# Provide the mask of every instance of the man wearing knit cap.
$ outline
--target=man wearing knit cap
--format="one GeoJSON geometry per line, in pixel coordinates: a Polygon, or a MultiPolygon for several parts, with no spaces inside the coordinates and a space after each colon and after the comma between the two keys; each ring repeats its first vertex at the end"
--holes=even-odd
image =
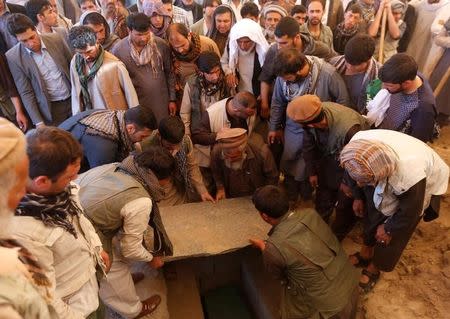
{"type": "Polygon", "coordinates": [[[449,168],[436,152],[420,140],[402,133],[388,130],[378,129],[358,132],[344,148],[341,153],[340,160],[341,164],[352,179],[363,189],[366,200],[367,212],[365,217],[364,242],[360,252],[351,256],[351,262],[356,266],[364,267],[359,284],[366,292],[370,291],[379,279],[381,271],[389,272],[393,270],[420,220],[429,221],[438,217],[439,213],[440,198],[447,190],[449,174],[449,168]]]}
{"type": "Polygon", "coordinates": [[[45,275],[40,265],[36,263],[36,258],[24,247],[18,241],[14,240],[9,226],[15,210],[20,200],[26,192],[26,183],[28,176],[28,169],[29,161],[25,150],[26,142],[23,133],[12,123],[0,117],[0,189],[0,221],[2,226],[0,232],[0,313],[0,318],[58,318],[53,308],[48,303],[48,292],[49,280],[45,275]]]}
{"type": "Polygon", "coordinates": [[[288,104],[297,97],[307,94],[316,94],[321,101],[331,101],[343,105],[348,105],[349,100],[346,86],[341,77],[332,66],[320,59],[313,56],[306,56],[295,49],[284,49],[279,51],[275,64],[277,76],[272,101],[268,138],[269,143],[280,143],[283,136],[283,152],[279,168],[285,173],[287,187],[289,191],[290,200],[297,201],[298,189],[306,179],[305,172],[305,163],[302,155],[303,139],[303,126],[286,115],[286,109],[288,104]]]}
{"type": "Polygon", "coordinates": [[[297,123],[301,124],[304,128],[303,139],[303,156],[306,167],[306,174],[312,187],[316,189],[315,208],[325,221],[328,222],[336,202],[336,218],[333,224],[332,228],[339,240],[343,239],[354,223],[354,215],[352,209],[352,199],[348,197],[340,190],[340,186],[343,174],[343,170],[340,166],[338,159],[341,150],[354,134],[360,130],[367,130],[369,126],[364,117],[350,108],[331,102],[323,102],[315,95],[303,95],[292,100],[287,106],[287,116],[297,123]]]}
{"type": "Polygon", "coordinates": [[[251,135],[255,126],[256,114],[256,98],[249,92],[238,92],[234,97],[224,99],[210,106],[202,115],[201,122],[198,128],[192,131],[192,140],[195,145],[197,152],[197,158],[200,167],[210,167],[210,149],[216,142],[216,137],[218,132],[225,128],[244,128],[249,132],[249,136],[251,135]]]}
{"type": "Polygon", "coordinates": [[[272,155],[267,145],[264,144],[257,146],[252,142],[248,142],[247,130],[242,128],[232,128],[230,129],[224,129],[216,134],[217,145],[214,148],[211,154],[211,168],[217,189],[216,200],[244,196],[250,196],[258,188],[267,185],[277,185],[279,174],[272,155]]]}
{"type": "Polygon", "coordinates": [[[275,36],[274,32],[277,25],[283,17],[289,16],[286,11],[283,7],[275,4],[267,4],[262,11],[262,16],[264,20],[264,34],[269,44],[275,43],[275,36]]]}

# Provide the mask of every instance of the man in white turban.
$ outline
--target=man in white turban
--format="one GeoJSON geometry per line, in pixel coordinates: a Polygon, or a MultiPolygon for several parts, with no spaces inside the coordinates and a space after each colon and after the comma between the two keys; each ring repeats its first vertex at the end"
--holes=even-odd
{"type": "Polygon", "coordinates": [[[247,18],[239,21],[231,28],[229,42],[227,47],[221,59],[222,67],[226,76],[226,80],[227,84],[230,88],[234,88],[238,91],[248,91],[252,93],[257,97],[260,93],[260,85],[258,79],[260,73],[263,65],[266,53],[269,49],[269,45],[263,34],[262,30],[259,24],[252,20],[247,18]]]}

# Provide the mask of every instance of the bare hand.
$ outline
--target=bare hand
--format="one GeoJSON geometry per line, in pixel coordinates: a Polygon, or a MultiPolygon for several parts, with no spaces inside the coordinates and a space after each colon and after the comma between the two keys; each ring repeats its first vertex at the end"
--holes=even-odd
{"type": "Polygon", "coordinates": [[[29,123],[27,118],[23,112],[17,112],[16,115],[16,120],[18,124],[20,129],[24,132],[26,132],[28,128],[29,123]]]}
{"type": "Polygon", "coordinates": [[[152,260],[149,262],[148,263],[150,267],[154,269],[158,269],[162,267],[164,265],[164,261],[163,261],[162,257],[158,256],[154,256],[152,260]]]}
{"type": "Polygon", "coordinates": [[[278,143],[278,144],[282,143],[283,139],[283,132],[282,130],[279,130],[275,131],[269,131],[268,136],[268,140],[269,144],[273,144],[278,143]]]}
{"type": "Polygon", "coordinates": [[[317,175],[313,175],[309,177],[309,181],[311,185],[311,187],[316,188],[318,187],[318,177],[317,175]]]}
{"type": "Polygon", "coordinates": [[[107,252],[103,250],[100,253],[100,257],[101,257],[104,263],[106,268],[105,269],[105,273],[108,273],[110,271],[111,265],[111,261],[107,252]]]}
{"type": "Polygon", "coordinates": [[[228,74],[225,78],[226,83],[229,88],[234,88],[238,86],[238,81],[237,77],[233,74],[228,74]]]}
{"type": "Polygon", "coordinates": [[[364,217],[364,201],[360,199],[355,199],[352,206],[353,208],[353,210],[356,216],[360,217],[364,217]]]}
{"type": "Polygon", "coordinates": [[[258,239],[249,239],[249,241],[252,245],[253,246],[256,248],[260,249],[261,251],[265,250],[266,245],[264,240],[258,239]]]}
{"type": "Polygon", "coordinates": [[[385,245],[389,245],[390,242],[392,238],[392,236],[386,233],[384,226],[386,225],[382,224],[378,226],[377,229],[375,237],[377,241],[378,242],[385,245]]]}
{"type": "Polygon", "coordinates": [[[260,116],[265,119],[268,119],[270,115],[270,109],[269,105],[264,105],[266,104],[261,103],[260,112],[260,116]]]}
{"type": "Polygon", "coordinates": [[[168,106],[169,114],[170,116],[174,116],[176,115],[177,107],[176,102],[172,102],[174,101],[170,102],[169,102],[168,106]]]}
{"type": "Polygon", "coordinates": [[[353,196],[352,189],[347,185],[343,183],[341,183],[340,186],[340,191],[341,189],[342,193],[344,193],[346,197],[352,198],[353,196]]]}
{"type": "Polygon", "coordinates": [[[214,198],[210,195],[208,191],[205,191],[207,192],[201,194],[201,199],[203,202],[208,201],[215,203],[215,202],[214,198]]]}
{"type": "Polygon", "coordinates": [[[216,197],[216,201],[218,201],[222,199],[225,199],[226,197],[225,191],[224,188],[220,188],[217,190],[216,197]]]}

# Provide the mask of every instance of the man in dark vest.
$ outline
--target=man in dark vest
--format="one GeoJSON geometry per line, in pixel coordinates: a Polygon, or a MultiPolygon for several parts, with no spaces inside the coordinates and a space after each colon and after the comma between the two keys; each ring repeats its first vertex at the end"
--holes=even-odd
{"type": "Polygon", "coordinates": [[[75,115],[60,124],[60,128],[70,132],[83,146],[85,159],[82,164],[81,173],[90,168],[121,161],[128,156],[130,152],[134,150],[134,144],[141,141],[151,135],[152,131],[157,129],[156,119],[151,110],[145,107],[139,106],[124,111],[102,110],[88,110],[75,115]]]}
{"type": "Polygon", "coordinates": [[[340,241],[344,237],[354,222],[354,215],[352,209],[352,200],[339,190],[344,170],[339,165],[339,155],[343,147],[347,144],[354,134],[361,130],[367,130],[369,126],[364,117],[354,110],[339,104],[331,102],[322,102],[317,95],[303,95],[292,100],[287,107],[287,116],[304,127],[303,142],[303,152],[306,168],[306,174],[312,187],[316,189],[315,209],[327,223],[337,200],[338,203],[336,210],[336,219],[332,227],[340,241]]]}
{"type": "Polygon", "coordinates": [[[346,254],[339,242],[328,227],[313,209],[304,209],[300,211],[289,211],[289,202],[285,193],[279,187],[267,185],[257,190],[253,196],[253,202],[261,217],[264,221],[273,226],[266,241],[259,239],[250,239],[251,243],[262,251],[264,261],[268,271],[281,281],[283,288],[280,310],[282,319],[293,318],[339,318],[346,319],[355,318],[358,298],[358,274],[349,262],[346,254]]]}
{"type": "Polygon", "coordinates": [[[141,302],[137,294],[130,270],[130,262],[147,262],[149,266],[156,269],[163,266],[163,261],[160,255],[171,255],[173,251],[172,246],[165,232],[159,212],[157,203],[165,194],[162,185],[172,172],[174,168],[174,159],[168,151],[160,147],[153,147],[142,153],[128,156],[124,161],[98,167],[88,171],[80,176],[77,182],[81,186],[80,199],[86,214],[94,226],[106,250],[113,258],[113,262],[107,278],[102,280],[100,284],[100,296],[103,302],[124,317],[129,318],[139,318],[153,312],[161,301],[161,297],[157,294],[141,302]],[[152,251],[143,245],[144,232],[148,229],[148,225],[154,228],[154,250],[152,251]]]}

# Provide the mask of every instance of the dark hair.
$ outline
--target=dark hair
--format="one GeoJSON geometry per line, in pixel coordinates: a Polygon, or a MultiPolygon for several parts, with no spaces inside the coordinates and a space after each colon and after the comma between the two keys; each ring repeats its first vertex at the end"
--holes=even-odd
{"type": "Polygon", "coordinates": [[[305,64],[307,60],[304,54],[298,51],[298,49],[292,48],[284,48],[279,51],[275,59],[275,72],[277,76],[283,76],[289,74],[293,74],[297,73],[301,69],[302,69],[305,64]]]}
{"type": "Polygon", "coordinates": [[[175,169],[175,159],[168,150],[160,146],[151,146],[141,153],[134,155],[134,160],[137,165],[142,168],[151,170],[158,180],[165,179],[169,177],[175,169]]]}
{"type": "Polygon", "coordinates": [[[289,210],[289,203],[288,198],[285,192],[279,187],[271,185],[267,185],[257,189],[253,194],[252,201],[255,207],[258,211],[267,215],[270,217],[277,219],[281,217],[286,214],[289,210]]]}
{"type": "Polygon", "coordinates": [[[140,106],[133,107],[125,111],[124,118],[126,125],[131,123],[137,126],[138,129],[142,129],[147,128],[153,130],[157,129],[157,122],[155,117],[153,113],[149,108],[145,107],[138,105],[140,106]]]}
{"type": "Polygon", "coordinates": [[[106,20],[100,13],[93,11],[86,14],[82,22],[82,25],[92,24],[93,25],[105,25],[105,31],[107,26],[109,28],[108,24],[106,20]]]}
{"type": "Polygon", "coordinates": [[[201,72],[209,73],[214,68],[217,66],[221,67],[220,58],[214,51],[203,51],[205,52],[201,52],[197,60],[197,64],[198,68],[201,72]]]}
{"type": "Polygon", "coordinates": [[[298,13],[305,13],[306,15],[307,11],[307,8],[303,5],[295,5],[291,10],[290,15],[293,16],[298,13]]]}
{"type": "Polygon", "coordinates": [[[74,26],[69,32],[69,40],[70,46],[74,49],[85,49],[88,45],[92,46],[96,44],[96,35],[94,31],[90,28],[86,26],[74,26]]]}
{"type": "Polygon", "coordinates": [[[405,53],[397,53],[388,60],[381,68],[379,72],[379,79],[385,83],[400,84],[406,81],[410,80],[414,80],[417,75],[418,67],[416,62],[413,57],[405,53]]]}
{"type": "Polygon", "coordinates": [[[373,55],[375,51],[375,40],[368,35],[364,34],[357,34],[348,41],[346,45],[344,50],[344,54],[346,62],[352,65],[358,65],[365,62],[369,61],[373,55]]]}
{"type": "Polygon", "coordinates": [[[255,96],[251,93],[247,91],[239,91],[233,98],[233,106],[239,108],[255,108],[256,106],[256,100],[255,96]]]}
{"type": "Polygon", "coordinates": [[[143,13],[131,13],[126,19],[126,23],[127,27],[131,30],[135,30],[139,32],[145,32],[149,30],[151,26],[150,18],[146,15],[143,13]]]}
{"type": "Polygon", "coordinates": [[[18,34],[24,33],[25,32],[29,29],[35,30],[35,26],[30,18],[23,14],[17,13],[15,13],[10,15],[7,19],[7,27],[8,31],[11,35],[15,37],[18,34]]]}
{"type": "Polygon", "coordinates": [[[30,131],[27,135],[27,152],[30,162],[29,176],[33,179],[39,176],[48,176],[52,181],[56,181],[69,165],[75,163],[75,161],[82,158],[83,154],[82,147],[78,141],[68,132],[59,128],[47,126],[30,131]]]}
{"type": "Polygon", "coordinates": [[[259,16],[259,9],[257,5],[255,3],[251,2],[245,2],[242,6],[240,12],[240,13],[243,18],[249,16],[250,16],[258,18],[259,16]]]}
{"type": "Polygon", "coordinates": [[[351,11],[352,13],[359,14],[362,16],[363,14],[362,10],[359,4],[354,4],[352,5],[347,7],[347,8],[346,12],[351,11]]]}
{"type": "Polygon", "coordinates": [[[169,3],[173,5],[173,1],[171,0],[163,0],[161,1],[164,5],[165,4],[169,3]]]}
{"type": "Polygon", "coordinates": [[[97,4],[95,0],[77,0],[77,2],[80,8],[82,7],[80,6],[86,2],[90,1],[91,2],[97,6],[97,4]]]}
{"type": "Polygon", "coordinates": [[[288,16],[287,17],[283,17],[276,26],[275,29],[274,33],[277,38],[282,38],[280,37],[286,36],[291,39],[298,35],[300,32],[300,27],[299,23],[292,17],[288,16]]]}
{"type": "Polygon", "coordinates": [[[51,3],[47,0],[30,0],[26,2],[24,6],[26,10],[27,14],[28,17],[32,20],[35,25],[37,25],[39,21],[38,22],[37,16],[38,14],[42,14],[42,12],[48,8],[51,8],[51,3]]]}
{"type": "Polygon", "coordinates": [[[186,25],[185,25],[181,23],[171,23],[167,29],[166,33],[167,39],[171,39],[170,38],[173,32],[178,33],[184,37],[187,38],[190,32],[186,25]]]}
{"type": "Polygon", "coordinates": [[[205,9],[207,7],[213,7],[214,3],[217,2],[219,6],[220,4],[221,6],[222,2],[221,0],[204,0],[203,3],[203,8],[205,9]]]}
{"type": "Polygon", "coordinates": [[[224,5],[220,6],[218,6],[214,12],[214,20],[217,15],[226,13],[230,13],[230,16],[232,20],[234,15],[234,14],[231,8],[231,7],[224,5]]]}
{"type": "Polygon", "coordinates": [[[181,118],[174,116],[170,116],[161,120],[158,129],[159,133],[161,136],[161,138],[172,144],[177,144],[181,142],[185,134],[185,126],[181,118]]]}
{"type": "Polygon", "coordinates": [[[326,8],[325,7],[325,4],[323,0],[308,0],[306,5],[307,9],[311,3],[314,2],[318,2],[322,5],[322,9],[326,8]]]}

